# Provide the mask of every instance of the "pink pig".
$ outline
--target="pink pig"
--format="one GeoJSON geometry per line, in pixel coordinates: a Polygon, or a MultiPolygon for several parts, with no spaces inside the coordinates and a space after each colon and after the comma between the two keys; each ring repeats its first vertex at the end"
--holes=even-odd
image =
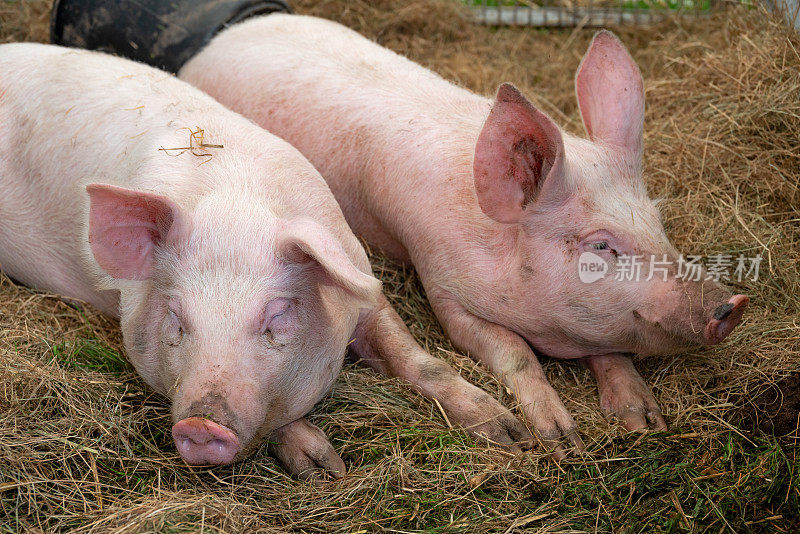
{"type": "Polygon", "coordinates": [[[673,275],[635,282],[608,276],[589,285],[579,280],[579,258],[590,251],[613,269],[623,256],[642,255],[644,273],[648,273],[650,255],[660,260],[678,260],[642,178],[644,96],[641,73],[619,40],[607,30],[597,33],[577,72],[576,92],[588,139],[577,138],[563,131],[510,84],[501,85],[494,101],[478,96],[333,22],[305,16],[275,14],[246,21],[222,32],[180,71],[179,76],[292,143],[311,160],[329,184],[353,230],[377,248],[416,267],[436,315],[457,347],[485,364],[513,390],[540,439],[559,459],[565,455],[564,444],[583,447],[574,420],[546,379],[534,351],[553,357],[583,359],[597,379],[602,409],[631,429],[666,428],[659,405],[631,362],[630,354],[654,355],[681,352],[688,347],[721,342],[739,322],[749,298],[731,294],[714,281],[687,281],[673,275]]]}
{"type": "Polygon", "coordinates": [[[226,464],[245,456],[272,434],[273,451],[292,472],[313,478],[316,466],[341,476],[345,467],[321,431],[301,418],[330,390],[351,341],[358,354],[393,376],[407,376],[424,395],[445,397],[453,417],[476,433],[508,443],[531,438],[522,424],[493,398],[461,379],[457,372],[418,347],[382,295],[363,248],[352,233],[324,180],[297,150],[173,76],[141,64],[96,53],[35,44],[0,45],[0,239],[0,264],[7,275],[25,284],[83,300],[120,319],[127,356],[147,383],[172,401],[173,439],[182,458],[190,464],[226,464]]]}

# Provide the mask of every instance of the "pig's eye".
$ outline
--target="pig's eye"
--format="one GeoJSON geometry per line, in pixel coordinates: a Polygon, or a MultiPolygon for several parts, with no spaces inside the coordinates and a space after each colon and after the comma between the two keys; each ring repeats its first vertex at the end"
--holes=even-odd
{"type": "Polygon", "coordinates": [[[292,300],[287,298],[278,298],[267,303],[259,331],[271,345],[275,342],[275,334],[282,334],[287,332],[293,323],[292,318],[292,312],[294,308],[292,300]]]}
{"type": "Polygon", "coordinates": [[[591,244],[590,247],[596,250],[605,250],[609,249],[608,243],[604,241],[599,241],[601,242],[596,242],[591,244]]]}
{"type": "Polygon", "coordinates": [[[175,312],[171,308],[168,312],[168,318],[169,322],[168,327],[167,343],[171,346],[175,346],[179,345],[183,338],[184,330],[180,320],[175,312]]]}

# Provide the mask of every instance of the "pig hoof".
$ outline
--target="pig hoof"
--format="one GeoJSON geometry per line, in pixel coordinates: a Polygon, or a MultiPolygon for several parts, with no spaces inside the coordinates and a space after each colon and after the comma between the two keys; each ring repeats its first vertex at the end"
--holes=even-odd
{"type": "Polygon", "coordinates": [[[608,419],[620,421],[627,431],[653,430],[658,431],[666,430],[667,426],[659,407],[653,401],[653,404],[641,405],[627,405],[611,410],[604,410],[608,419]]]}
{"type": "Polygon", "coordinates": [[[301,479],[316,483],[322,483],[328,477],[336,479],[344,476],[346,472],[346,466],[334,449],[323,432],[317,427],[304,419],[300,419],[274,431],[270,438],[269,450],[289,473],[301,479]]]}
{"type": "Polygon", "coordinates": [[[662,431],[668,428],[658,404],[649,389],[642,383],[638,391],[629,391],[620,396],[607,395],[601,399],[601,406],[607,418],[612,421],[617,420],[629,431],[648,430],[662,431]]]}
{"type": "Polygon", "coordinates": [[[650,388],[636,370],[633,363],[628,355],[611,355],[594,356],[587,359],[588,365],[597,380],[601,407],[606,417],[611,421],[619,420],[628,431],[647,430],[666,430],[667,426],[657,402],[650,388]]]}
{"type": "Polygon", "coordinates": [[[466,392],[441,399],[441,403],[450,420],[462,427],[471,435],[480,441],[503,448],[515,454],[532,447],[534,439],[526,426],[498,401],[483,391],[477,388],[471,393],[466,392]]]}
{"type": "Polygon", "coordinates": [[[577,430],[577,427],[574,422],[570,425],[565,425],[545,430],[537,430],[536,435],[540,444],[545,451],[549,453],[554,460],[559,461],[565,460],[571,453],[580,454],[585,451],[585,446],[577,430]]]}
{"type": "Polygon", "coordinates": [[[514,454],[520,453],[524,450],[528,450],[533,446],[534,438],[525,426],[509,412],[505,414],[501,414],[488,421],[471,425],[464,425],[464,428],[472,435],[478,439],[494,446],[498,446],[509,451],[514,454]]]}
{"type": "Polygon", "coordinates": [[[554,390],[552,392],[556,400],[548,399],[533,404],[526,413],[535,430],[536,437],[543,448],[550,453],[553,459],[557,461],[564,460],[570,452],[579,454],[584,452],[585,446],[577,430],[577,426],[571,415],[559,400],[554,390]]]}

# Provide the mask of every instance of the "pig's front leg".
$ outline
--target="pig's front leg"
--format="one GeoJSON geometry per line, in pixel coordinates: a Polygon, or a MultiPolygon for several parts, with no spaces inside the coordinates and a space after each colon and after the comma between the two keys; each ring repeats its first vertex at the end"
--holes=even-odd
{"type": "Polygon", "coordinates": [[[584,360],[597,381],[601,407],[608,418],[620,420],[629,431],[645,429],[666,430],[667,426],[660,409],[650,389],[636,370],[630,357],[622,354],[612,354],[588,357],[584,360]]]}
{"type": "Polygon", "coordinates": [[[347,471],[344,463],[332,446],[323,432],[303,417],[273,431],[269,438],[269,450],[289,473],[302,479],[314,482],[321,482],[325,475],[335,478],[341,478],[347,471]]]}
{"type": "Polygon", "coordinates": [[[429,299],[436,314],[451,340],[458,348],[486,365],[513,393],[519,401],[523,411],[542,445],[558,460],[565,458],[569,446],[580,452],[585,448],[577,430],[577,425],[546,378],[537,357],[521,337],[505,328],[473,315],[450,296],[429,292],[429,299]]]}
{"type": "Polygon", "coordinates": [[[444,362],[432,356],[419,346],[401,319],[383,297],[378,306],[362,315],[351,348],[360,360],[385,376],[398,377],[408,382],[425,397],[439,403],[452,423],[460,425],[472,435],[515,452],[519,451],[521,447],[529,447],[533,437],[523,424],[508,410],[486,392],[464,380],[457,371],[444,362]]]}

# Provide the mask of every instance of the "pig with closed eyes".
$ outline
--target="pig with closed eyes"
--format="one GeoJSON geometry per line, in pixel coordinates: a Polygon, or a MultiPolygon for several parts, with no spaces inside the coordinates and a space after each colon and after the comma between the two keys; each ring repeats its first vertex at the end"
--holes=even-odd
{"type": "Polygon", "coordinates": [[[189,464],[226,464],[245,456],[269,436],[276,456],[293,472],[314,477],[318,467],[335,475],[344,473],[344,465],[320,430],[302,418],[329,390],[340,370],[347,347],[355,340],[356,348],[384,338],[380,328],[399,328],[394,344],[376,357],[373,364],[396,376],[424,365],[450,380],[417,388],[430,395],[462,394],[461,417],[490,438],[492,430],[510,428],[524,439],[525,428],[502,406],[417,346],[381,293],[362,246],[353,235],[325,181],[296,149],[171,75],[137,63],[97,53],[36,44],[0,45],[0,255],[3,272],[22,283],[84,301],[120,319],[127,356],[146,383],[170,399],[175,446],[189,464]],[[390,366],[383,355],[395,355],[390,366]]]}
{"type": "Polygon", "coordinates": [[[566,133],[510,84],[502,84],[493,99],[476,95],[338,24],[314,17],[274,14],[245,21],[221,32],[180,70],[179,77],[203,89],[223,103],[293,143],[321,172],[338,200],[351,227],[372,246],[415,266],[436,315],[456,346],[487,365],[515,393],[529,422],[557,459],[565,456],[565,445],[582,449],[574,420],[544,376],[535,351],[554,358],[583,359],[597,379],[602,409],[630,429],[665,428],[665,420],[652,394],[633,366],[630,355],[663,355],[721,342],[739,322],[749,298],[733,294],[703,273],[695,279],[676,276],[679,254],[666,236],[657,208],[648,197],[642,175],[644,95],[641,73],[620,41],[607,30],[597,33],[578,70],[574,84],[587,139],[566,133]],[[590,284],[582,282],[578,272],[585,252],[617,273],[623,258],[638,257],[642,278],[607,276],[590,284]],[[669,265],[662,276],[648,277],[651,258],[669,265]]]}

